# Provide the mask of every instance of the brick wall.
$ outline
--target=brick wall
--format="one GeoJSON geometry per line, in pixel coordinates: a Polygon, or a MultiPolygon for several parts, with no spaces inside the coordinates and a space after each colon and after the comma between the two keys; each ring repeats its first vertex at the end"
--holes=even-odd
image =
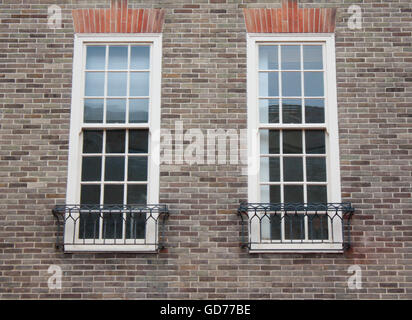
{"type": "MultiPolygon", "coordinates": [[[[0,5],[0,299],[37,298],[166,298],[185,299],[312,298],[353,299],[357,298],[412,299],[412,115],[410,99],[412,95],[412,3],[408,0],[342,0],[322,1],[300,0],[302,8],[337,7],[336,30],[338,99],[343,200],[353,203],[357,210],[353,219],[352,248],[343,254],[249,254],[239,247],[241,223],[235,213],[239,202],[247,199],[247,177],[241,174],[241,165],[161,165],[160,202],[170,205],[171,215],[167,225],[167,248],[158,254],[83,253],[65,254],[55,249],[57,225],[50,211],[56,203],[65,203],[73,46],[73,26],[71,10],[82,8],[109,8],[109,1],[92,0],[54,1],[63,10],[63,29],[47,28],[47,10],[52,1],[3,0],[0,5]],[[363,11],[363,29],[354,31],[348,28],[348,6],[359,4],[363,11]],[[52,263],[63,269],[62,290],[49,290],[47,270],[52,263]],[[348,267],[355,264],[362,268],[363,289],[355,290],[348,289],[348,267]]],[[[129,0],[129,8],[165,8],[163,35],[162,127],[173,130],[176,120],[183,121],[184,129],[246,129],[246,31],[242,8],[280,8],[280,1],[240,0],[129,0]]]]}

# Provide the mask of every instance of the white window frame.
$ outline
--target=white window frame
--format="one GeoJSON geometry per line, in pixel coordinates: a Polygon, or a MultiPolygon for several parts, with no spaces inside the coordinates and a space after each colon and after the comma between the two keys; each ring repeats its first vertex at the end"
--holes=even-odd
{"type": "MultiPolygon", "coordinates": [[[[259,130],[263,128],[268,129],[281,129],[290,128],[303,129],[307,128],[314,129],[324,129],[326,140],[327,182],[327,199],[329,203],[341,203],[341,195],[340,166],[336,83],[335,38],[334,33],[316,34],[294,34],[288,33],[258,34],[248,33],[247,38],[247,78],[248,150],[248,163],[249,167],[248,182],[248,203],[260,203],[260,137],[259,130]],[[259,119],[258,62],[258,52],[259,44],[264,43],[276,44],[286,42],[303,44],[312,42],[324,44],[325,124],[285,124],[270,124],[260,125],[259,119]]],[[[338,218],[334,218],[331,226],[334,237],[334,243],[306,243],[299,240],[297,244],[289,243],[275,243],[261,239],[261,224],[251,223],[249,232],[250,248],[250,253],[277,252],[343,252],[342,221],[338,218]]],[[[249,213],[249,219],[255,214],[249,213]]]]}
{"type": "MultiPolygon", "coordinates": [[[[150,99],[149,108],[149,123],[126,124],[128,129],[149,129],[149,135],[147,197],[147,204],[159,204],[159,165],[160,149],[159,144],[161,92],[161,74],[162,34],[106,34],[102,35],[88,34],[76,34],[74,41],[72,96],[70,125],[67,190],[66,201],[67,205],[80,203],[82,136],[82,129],[87,128],[112,128],[126,129],[124,124],[99,124],[95,126],[91,124],[83,125],[83,110],[85,74],[86,48],[87,44],[113,45],[120,44],[150,44],[151,48],[149,95],[150,99]]],[[[153,218],[148,219],[146,226],[146,238],[141,240],[129,239],[134,243],[130,244],[108,244],[110,240],[106,240],[104,244],[94,244],[90,241],[78,238],[72,219],[66,217],[64,239],[64,252],[77,252],[81,251],[92,252],[108,251],[123,252],[157,252],[158,234],[157,225],[158,213],[152,213],[153,218]]]]}

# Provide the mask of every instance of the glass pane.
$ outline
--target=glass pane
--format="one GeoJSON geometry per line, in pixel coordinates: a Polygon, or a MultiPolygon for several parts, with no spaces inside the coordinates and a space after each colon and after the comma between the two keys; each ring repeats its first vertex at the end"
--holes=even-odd
{"type": "Polygon", "coordinates": [[[301,107],[302,101],[299,99],[283,99],[282,104],[282,111],[283,123],[302,123],[302,105],[301,107]]]}
{"type": "Polygon", "coordinates": [[[284,186],[284,202],[287,203],[303,203],[304,201],[303,190],[303,186],[297,186],[291,185],[293,186],[284,186]]]}
{"type": "Polygon", "coordinates": [[[147,185],[128,185],[127,194],[127,203],[130,204],[146,204],[147,202],[147,185]]]}
{"type": "Polygon", "coordinates": [[[270,186],[268,185],[265,185],[261,186],[261,202],[264,203],[279,203],[281,202],[280,193],[280,186],[278,185],[274,185],[270,186]]]}
{"type": "Polygon", "coordinates": [[[328,222],[329,218],[328,216],[324,214],[320,215],[316,214],[317,215],[309,215],[308,218],[308,238],[311,240],[327,240],[328,238],[328,222]]]}
{"type": "Polygon", "coordinates": [[[307,202],[310,203],[327,203],[327,190],[326,186],[307,186],[307,202]]]}
{"type": "Polygon", "coordinates": [[[285,239],[298,240],[304,239],[305,238],[304,223],[304,215],[298,214],[289,213],[284,217],[285,221],[285,239]]]}
{"type": "Polygon", "coordinates": [[[120,70],[127,69],[128,63],[128,47],[126,46],[110,46],[109,49],[109,64],[108,69],[111,70],[120,70]]]}
{"type": "Polygon", "coordinates": [[[299,72],[282,72],[282,95],[286,97],[297,97],[301,96],[301,73],[299,72]]]}
{"type": "Polygon", "coordinates": [[[306,123],[323,123],[325,122],[324,109],[324,99],[305,99],[305,117],[306,123]]]}
{"type": "MultiPolygon", "coordinates": [[[[126,218],[126,239],[144,239],[145,237],[146,225],[146,215],[148,215],[144,212],[138,212],[134,213],[127,213],[126,218]]],[[[149,217],[148,219],[153,219],[149,217]]]]}
{"type": "Polygon", "coordinates": [[[281,215],[279,214],[273,214],[270,216],[270,220],[271,240],[280,240],[281,238],[281,215]]]}
{"type": "Polygon", "coordinates": [[[85,99],[84,102],[84,122],[87,123],[102,123],[103,121],[104,100],[102,99],[85,99]]]}
{"type": "Polygon", "coordinates": [[[149,96],[149,72],[134,72],[130,74],[130,96],[149,96]]]}
{"type": "MultiPolygon", "coordinates": [[[[122,218],[121,214],[113,212],[115,213],[104,213],[103,218],[103,238],[107,239],[111,239],[116,238],[122,238],[122,218]]],[[[123,185],[104,185],[104,204],[123,204],[123,185]]]]}
{"type": "Polygon", "coordinates": [[[102,151],[103,131],[99,130],[87,130],[83,132],[83,153],[102,153],[102,151]]]}
{"type": "Polygon", "coordinates": [[[100,223],[99,214],[97,213],[93,213],[86,210],[80,212],[79,229],[79,239],[98,239],[99,237],[99,228],[100,223]]]}
{"type": "Polygon", "coordinates": [[[283,153],[288,154],[298,154],[303,153],[302,150],[302,131],[298,130],[286,130],[284,131],[283,132],[283,153]]]}
{"type": "Polygon", "coordinates": [[[260,181],[263,182],[275,182],[280,181],[280,162],[279,158],[272,158],[262,157],[260,163],[260,181]]]}
{"type": "MultiPolygon", "coordinates": [[[[98,238],[99,232],[99,213],[91,213],[87,212],[80,213],[79,230],[79,239],[89,239],[98,238]]],[[[81,185],[81,204],[100,204],[100,185],[81,185]]]]}
{"type": "Polygon", "coordinates": [[[147,164],[148,160],[147,157],[129,157],[128,162],[128,181],[147,181],[147,164]]]}
{"type": "Polygon", "coordinates": [[[116,212],[108,212],[103,214],[103,238],[106,239],[118,239],[122,238],[123,220],[122,213],[116,212]]]}
{"type": "Polygon", "coordinates": [[[301,60],[300,53],[300,46],[298,45],[283,45],[285,46],[281,46],[281,58],[282,62],[281,66],[282,70],[299,70],[301,69],[301,65],[300,60],[301,60]]]}
{"type": "Polygon", "coordinates": [[[106,153],[124,153],[125,151],[125,130],[108,130],[106,133],[106,153]]]}
{"type": "Polygon", "coordinates": [[[322,130],[309,130],[305,132],[306,139],[306,153],[309,154],[325,154],[325,132],[322,130]]]}
{"type": "Polygon", "coordinates": [[[132,123],[147,123],[148,121],[149,103],[149,99],[133,99],[129,100],[129,122],[132,123]]]}
{"type": "Polygon", "coordinates": [[[324,96],[324,89],[323,72],[304,72],[304,77],[305,95],[306,97],[317,96],[324,96]]]}
{"type": "Polygon", "coordinates": [[[82,181],[100,181],[101,179],[101,162],[102,158],[100,157],[83,157],[82,162],[82,181]]]}
{"type": "Polygon", "coordinates": [[[279,130],[260,130],[260,150],[261,154],[279,154],[279,130]]]}
{"type": "Polygon", "coordinates": [[[88,46],[87,48],[86,69],[91,70],[104,70],[105,68],[105,59],[106,47],[104,46],[88,46]]]}
{"type": "Polygon", "coordinates": [[[267,97],[271,96],[276,97],[274,96],[279,96],[279,85],[278,72],[260,72],[259,75],[259,95],[262,97],[267,97]]]}
{"type": "Polygon", "coordinates": [[[125,123],[126,111],[126,100],[124,99],[107,99],[106,103],[107,105],[107,109],[106,122],[109,123],[125,123]]]}
{"type": "Polygon", "coordinates": [[[104,204],[123,204],[123,190],[124,186],[122,185],[105,185],[104,188],[104,204]]]}
{"type": "Polygon", "coordinates": [[[104,87],[105,73],[101,72],[86,72],[85,89],[85,96],[104,96],[104,87]]]}
{"type": "Polygon", "coordinates": [[[283,167],[284,181],[292,182],[303,181],[303,158],[299,157],[287,157],[283,158],[283,167]]]}
{"type": "Polygon", "coordinates": [[[261,99],[259,109],[260,123],[279,123],[279,100],[277,99],[261,99]]]}
{"type": "Polygon", "coordinates": [[[307,46],[303,46],[303,51],[304,69],[309,69],[314,70],[319,69],[323,69],[323,63],[322,46],[308,45],[307,46]]]}
{"type": "Polygon", "coordinates": [[[148,153],[148,130],[129,130],[129,153],[148,153]]]}
{"type": "Polygon", "coordinates": [[[127,73],[125,72],[111,72],[109,73],[108,74],[108,96],[126,96],[127,94],[127,73]]]}
{"type": "Polygon", "coordinates": [[[326,159],[322,157],[323,158],[312,158],[308,157],[306,160],[307,181],[312,182],[326,182],[326,159]]]}
{"type": "Polygon", "coordinates": [[[99,204],[100,202],[100,185],[82,185],[81,188],[81,196],[80,203],[83,204],[99,204]]]}
{"type": "Polygon", "coordinates": [[[105,181],[124,181],[124,172],[125,158],[123,157],[106,157],[105,162],[105,181]]]}
{"type": "Polygon", "coordinates": [[[259,69],[264,70],[269,70],[278,69],[278,46],[269,46],[263,45],[259,47],[259,69]]]}
{"type": "Polygon", "coordinates": [[[149,69],[150,65],[150,47],[146,46],[132,46],[131,49],[131,69],[134,70],[138,70],[149,69]]]}

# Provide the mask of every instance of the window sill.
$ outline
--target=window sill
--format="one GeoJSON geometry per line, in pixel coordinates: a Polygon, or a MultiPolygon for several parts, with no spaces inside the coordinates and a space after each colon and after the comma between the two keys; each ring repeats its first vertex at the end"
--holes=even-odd
{"type": "Polygon", "coordinates": [[[114,252],[119,253],[123,252],[134,253],[158,253],[158,246],[156,245],[97,245],[85,245],[81,244],[81,245],[70,244],[68,245],[64,245],[64,252],[66,253],[89,252],[87,253],[114,252]]]}
{"type": "Polygon", "coordinates": [[[342,244],[327,244],[323,243],[318,245],[314,245],[313,243],[307,244],[304,243],[300,244],[278,244],[280,245],[272,244],[250,244],[249,249],[249,253],[253,254],[256,253],[343,253],[344,249],[342,244]]]}

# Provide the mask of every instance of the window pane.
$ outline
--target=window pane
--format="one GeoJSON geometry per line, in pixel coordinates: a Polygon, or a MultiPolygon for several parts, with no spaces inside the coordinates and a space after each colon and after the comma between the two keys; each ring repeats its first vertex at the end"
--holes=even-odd
{"type": "Polygon", "coordinates": [[[301,69],[300,64],[301,66],[300,59],[300,46],[296,45],[283,45],[285,46],[281,46],[281,53],[282,65],[281,63],[282,70],[299,70],[301,69]]]}
{"type": "Polygon", "coordinates": [[[305,238],[304,229],[304,215],[298,214],[289,213],[284,217],[285,221],[285,239],[298,239],[300,240],[305,238]]]}
{"type": "Polygon", "coordinates": [[[286,97],[297,97],[301,96],[301,73],[299,72],[282,72],[282,95],[286,97]]]}
{"type": "Polygon", "coordinates": [[[120,70],[127,69],[128,63],[128,47],[126,46],[110,46],[109,49],[109,62],[108,69],[111,70],[120,70]]]}
{"type": "Polygon", "coordinates": [[[283,131],[283,153],[288,154],[298,154],[302,153],[302,131],[298,130],[287,130],[283,131]]]}
{"type": "Polygon", "coordinates": [[[328,216],[324,214],[319,214],[321,215],[315,214],[317,215],[309,215],[308,218],[308,238],[311,240],[327,240],[328,238],[328,222],[329,218],[328,216]]]}
{"type": "Polygon", "coordinates": [[[309,97],[314,96],[324,96],[324,89],[323,72],[304,72],[304,80],[305,92],[305,96],[309,97]]]}
{"type": "Polygon", "coordinates": [[[324,109],[324,99],[305,99],[305,117],[306,123],[323,123],[325,122],[324,109]]]}
{"type": "Polygon", "coordinates": [[[123,204],[123,190],[124,186],[122,185],[105,185],[104,188],[104,204],[123,204]]]}
{"type": "Polygon", "coordinates": [[[130,74],[130,96],[149,96],[149,72],[134,72],[130,74]]]}
{"type": "Polygon", "coordinates": [[[102,153],[102,151],[103,131],[99,130],[87,130],[83,132],[83,153],[102,153]]]}
{"type": "Polygon", "coordinates": [[[271,96],[276,97],[274,96],[279,96],[279,85],[278,72],[260,72],[259,75],[259,93],[261,97],[267,97],[271,96]]]}
{"type": "Polygon", "coordinates": [[[283,123],[302,123],[302,101],[299,99],[283,99],[282,104],[282,109],[283,123]]]}
{"type": "Polygon", "coordinates": [[[309,156],[306,160],[307,181],[312,182],[325,182],[326,180],[326,159],[322,157],[323,158],[309,158],[309,156]]]}
{"type": "Polygon", "coordinates": [[[299,181],[303,181],[303,158],[299,157],[285,157],[287,158],[283,158],[283,165],[284,181],[293,182],[299,181]]]}
{"type": "Polygon", "coordinates": [[[106,122],[109,123],[125,123],[126,111],[126,100],[124,99],[107,99],[107,109],[106,122]]]}
{"type": "MultiPolygon", "coordinates": [[[[146,216],[147,214],[143,212],[138,212],[134,213],[127,213],[126,218],[126,239],[141,239],[145,238],[146,226],[146,216]]],[[[149,217],[148,219],[153,219],[149,217]]]]}
{"type": "Polygon", "coordinates": [[[123,220],[122,213],[116,212],[109,212],[103,214],[103,238],[106,239],[118,239],[122,238],[123,220]]]}
{"type": "Polygon", "coordinates": [[[104,70],[105,68],[105,59],[106,47],[104,46],[88,46],[87,48],[86,69],[91,70],[104,70]]]}
{"type": "Polygon", "coordinates": [[[128,162],[128,181],[147,181],[147,164],[148,160],[147,157],[129,157],[128,162]]]}
{"type": "Polygon", "coordinates": [[[284,186],[284,202],[287,203],[303,203],[304,201],[303,190],[303,186],[291,186],[287,185],[289,186],[284,186]]]}
{"type": "Polygon", "coordinates": [[[100,157],[83,157],[82,162],[82,181],[100,181],[101,179],[101,162],[102,158],[100,157]]]}
{"type": "Polygon", "coordinates": [[[108,96],[126,96],[127,92],[127,73],[125,72],[111,72],[109,73],[108,74],[108,96]]]}
{"type": "Polygon", "coordinates": [[[128,185],[127,194],[127,203],[130,204],[146,204],[147,202],[147,185],[128,185]]]}
{"type": "Polygon", "coordinates": [[[103,122],[103,118],[104,100],[102,99],[85,99],[84,102],[84,122],[87,123],[101,123],[103,122]]]}
{"type": "Polygon", "coordinates": [[[306,153],[309,154],[325,154],[325,132],[322,130],[309,130],[305,132],[306,139],[306,153]]]}
{"type": "Polygon", "coordinates": [[[264,70],[278,69],[278,46],[269,46],[263,45],[259,47],[259,69],[264,70]]]}
{"type": "Polygon", "coordinates": [[[144,46],[132,46],[131,49],[131,69],[134,70],[138,70],[149,69],[150,65],[150,47],[144,46]]]}
{"type": "Polygon", "coordinates": [[[125,158],[123,157],[106,157],[105,162],[105,180],[108,181],[124,181],[124,172],[125,158]]]}
{"type": "Polygon", "coordinates": [[[319,69],[323,69],[323,61],[322,50],[322,46],[308,45],[303,47],[303,48],[304,69],[309,69],[314,70],[319,69]]]}
{"type": "Polygon", "coordinates": [[[86,210],[80,212],[79,227],[79,239],[98,239],[99,237],[99,229],[100,223],[99,214],[97,213],[93,213],[86,210]]]}
{"type": "Polygon", "coordinates": [[[81,196],[80,203],[83,204],[99,204],[100,202],[100,185],[82,185],[81,188],[81,196]]]}
{"type": "Polygon", "coordinates": [[[265,185],[261,186],[261,202],[264,203],[279,203],[281,202],[280,193],[280,186],[278,185],[274,185],[270,186],[268,185],[265,185]]]}
{"type": "Polygon", "coordinates": [[[273,214],[270,216],[270,220],[271,240],[280,240],[281,238],[281,215],[279,214],[273,214]]]}
{"type": "Polygon", "coordinates": [[[261,154],[279,154],[279,130],[260,130],[260,146],[261,154]]]}
{"type": "Polygon", "coordinates": [[[104,84],[105,74],[102,72],[86,72],[85,89],[85,96],[104,96],[104,84]]]}
{"type": "Polygon", "coordinates": [[[327,203],[327,190],[326,186],[307,186],[307,199],[308,203],[327,203]]]}
{"type": "Polygon", "coordinates": [[[148,130],[130,130],[129,133],[129,153],[148,153],[148,130]]]}
{"type": "Polygon", "coordinates": [[[132,123],[147,123],[148,121],[149,104],[149,100],[147,99],[132,99],[130,100],[129,101],[129,122],[132,123]]]}
{"type": "Polygon", "coordinates": [[[108,130],[106,133],[106,153],[124,153],[125,151],[125,130],[108,130]]]}
{"type": "MultiPolygon", "coordinates": [[[[122,216],[118,213],[104,213],[103,218],[103,238],[107,239],[111,239],[116,238],[121,238],[122,232],[122,216]]],[[[104,204],[123,204],[123,185],[104,185],[104,204]]]]}
{"type": "Polygon", "coordinates": [[[270,186],[270,203],[280,203],[281,201],[280,190],[280,186],[278,185],[274,185],[270,186]]]}
{"type": "Polygon", "coordinates": [[[260,176],[261,182],[275,182],[280,181],[280,162],[279,158],[272,158],[262,157],[260,163],[260,176]]]}
{"type": "Polygon", "coordinates": [[[259,113],[260,119],[260,123],[279,123],[279,100],[277,99],[261,99],[260,102],[259,113]]]}

